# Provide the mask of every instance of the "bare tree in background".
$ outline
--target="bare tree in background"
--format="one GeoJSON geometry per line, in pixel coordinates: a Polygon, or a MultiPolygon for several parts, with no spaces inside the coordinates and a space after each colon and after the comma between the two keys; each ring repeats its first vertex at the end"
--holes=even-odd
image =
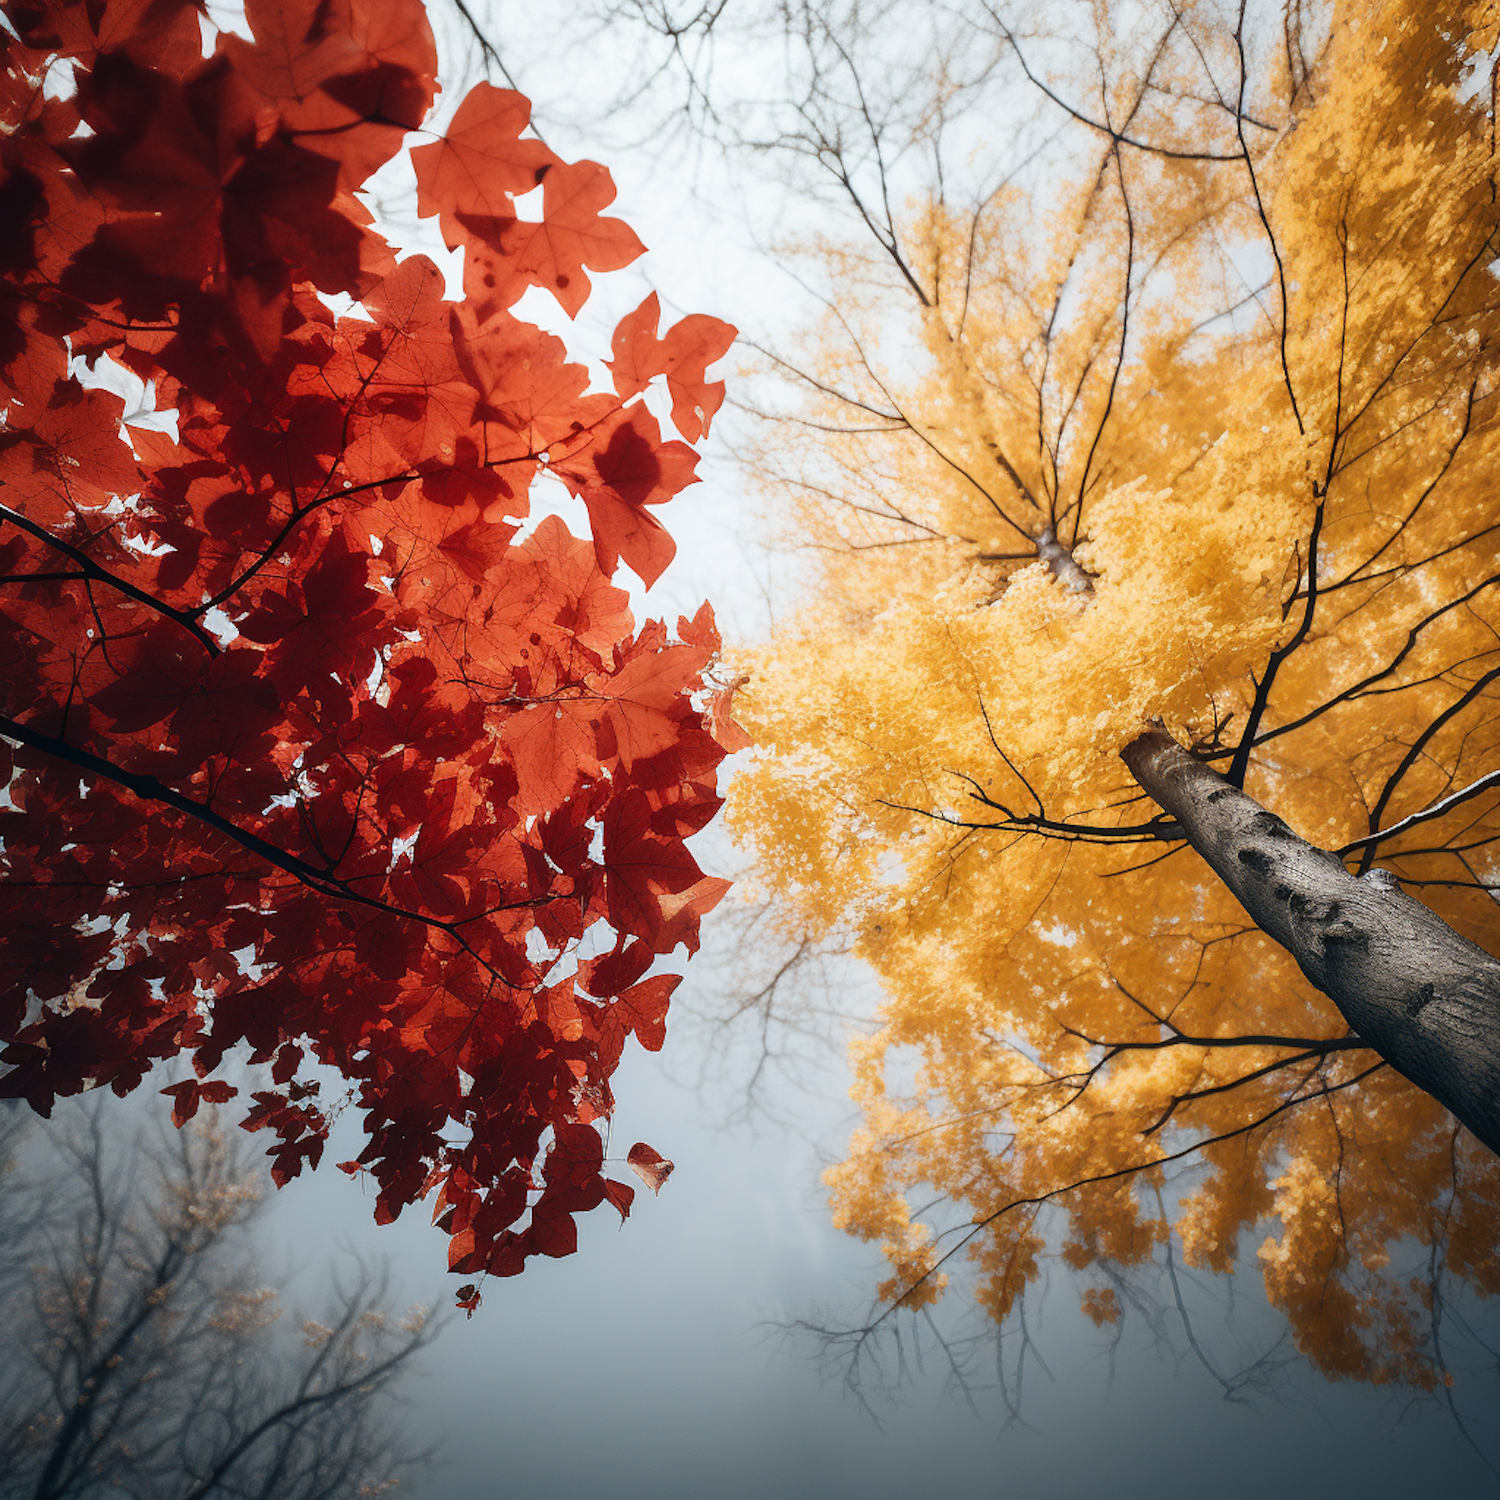
{"type": "Polygon", "coordinates": [[[50,1132],[23,1142],[14,1109],[0,1114],[0,1312],[9,1353],[0,1369],[0,1494],[8,1500],[51,1500],[126,1495],[142,1500],[204,1500],[215,1495],[262,1500],[330,1500],[388,1492],[428,1459],[394,1418],[399,1382],[434,1332],[421,1310],[393,1318],[381,1279],[352,1266],[319,1321],[298,1321],[262,1279],[254,1231],[264,1185],[237,1142],[202,1124],[121,1138],[114,1117],[86,1106],[66,1112],[50,1132]]]}

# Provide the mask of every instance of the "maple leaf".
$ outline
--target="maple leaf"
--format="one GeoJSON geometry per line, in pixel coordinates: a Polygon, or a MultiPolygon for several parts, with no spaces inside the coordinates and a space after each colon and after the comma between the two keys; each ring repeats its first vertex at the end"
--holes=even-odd
{"type": "Polygon", "coordinates": [[[173,1098],[172,1121],[179,1128],[196,1116],[200,1103],[223,1103],[235,1096],[237,1090],[225,1081],[217,1080],[203,1082],[188,1080],[163,1088],[160,1092],[173,1098]]]}
{"type": "Polygon", "coordinates": [[[618,993],[636,983],[650,968],[653,958],[652,950],[646,942],[621,936],[613,951],[597,958],[583,961],[578,966],[578,982],[589,993],[603,998],[618,993]]]}
{"type": "Polygon", "coordinates": [[[251,42],[227,32],[218,37],[217,50],[231,61],[237,73],[276,106],[281,127],[313,151],[336,158],[348,189],[359,186],[399,149],[404,132],[419,128],[435,96],[436,50],[421,0],[393,0],[351,5],[344,14],[314,0],[248,0],[245,13],[255,41],[251,42]]]}
{"type": "Polygon", "coordinates": [[[552,588],[557,591],[557,608],[552,620],[585,647],[602,654],[630,635],[634,624],[627,591],[614,587],[598,566],[594,546],[588,541],[574,538],[557,516],[546,516],[523,546],[527,555],[536,558],[552,588]]]}
{"type": "Polygon", "coordinates": [[[538,224],[517,223],[509,235],[516,273],[551,291],[565,311],[574,317],[589,294],[591,284],[583,268],[606,272],[626,266],[644,252],[644,246],[624,221],[599,215],[615,198],[615,189],[607,169],[597,163],[583,161],[551,167],[542,178],[544,200],[543,217],[538,224]]]}
{"type": "Polygon", "coordinates": [[[660,1051],[665,1042],[667,1009],[672,995],[681,981],[681,975],[664,974],[650,977],[621,991],[611,1003],[593,1009],[592,1027],[601,1060],[610,1070],[616,1065],[623,1051],[626,1039],[633,1033],[647,1051],[660,1051]]]}
{"type": "Polygon", "coordinates": [[[554,811],[568,801],[584,779],[598,775],[600,770],[595,723],[598,705],[588,702],[573,701],[552,703],[545,702],[525,708],[505,723],[505,743],[513,758],[519,783],[516,806],[524,814],[554,811]]]}
{"type": "Polygon", "coordinates": [[[530,103],[523,95],[482,82],[469,90],[441,139],[415,148],[410,155],[417,174],[419,210],[429,213],[501,216],[512,197],[531,191],[558,159],[539,139],[521,139],[530,119],[530,103]]]}
{"type": "Polygon", "coordinates": [[[437,546],[454,562],[461,574],[476,583],[483,582],[492,572],[497,572],[508,557],[510,540],[515,531],[515,527],[481,521],[473,521],[442,536],[437,546]]]}
{"type": "Polygon", "coordinates": [[[651,829],[651,809],[643,793],[628,791],[607,809],[604,824],[604,856],[610,917],[616,928],[655,943],[660,940],[664,917],[664,898],[694,886],[702,874],[689,851],[679,841],[658,836],[651,829]]]}
{"type": "Polygon", "coordinates": [[[45,405],[27,405],[9,410],[5,430],[0,433],[0,476],[10,486],[23,485],[30,489],[43,484],[66,503],[71,498],[90,504],[105,504],[112,496],[130,493],[139,486],[139,476],[130,448],[118,436],[123,404],[119,397],[103,390],[83,390],[74,380],[58,381],[45,396],[45,405]]]}
{"type": "Polygon", "coordinates": [[[753,738],[732,717],[733,698],[736,691],[748,681],[748,677],[740,677],[728,686],[716,690],[710,695],[708,714],[711,732],[716,740],[731,755],[754,744],[753,738]]]}
{"type": "Polygon", "coordinates": [[[201,646],[181,629],[163,621],[151,627],[129,653],[127,673],[93,693],[89,702],[112,719],[117,732],[129,733],[145,728],[183,710],[205,664],[201,646]]]}
{"type": "Polygon", "coordinates": [[[680,892],[661,897],[662,925],[654,940],[660,951],[670,951],[679,944],[685,946],[690,954],[698,950],[701,918],[713,910],[731,889],[731,882],[720,877],[704,876],[680,892]]]}
{"type": "Polygon", "coordinates": [[[587,442],[552,465],[552,469],[587,505],[601,571],[612,574],[617,560],[623,558],[649,587],[671,562],[676,548],[661,526],[643,507],[662,504],[696,481],[697,454],[685,443],[661,441],[659,426],[649,412],[639,405],[612,412],[590,431],[587,442]]]}
{"type": "Polygon", "coordinates": [[[262,593],[254,609],[238,623],[241,636],[269,646],[270,677],[283,693],[305,687],[318,692],[337,690],[369,673],[371,657],[366,639],[371,626],[378,620],[377,595],[367,584],[369,556],[351,549],[340,531],[335,532],[307,574],[306,583],[262,593]]]}
{"type": "Polygon", "coordinates": [[[553,466],[555,472],[580,490],[604,487],[627,506],[638,507],[663,503],[697,480],[694,471],[699,457],[689,445],[676,441],[663,442],[655,418],[641,405],[612,412],[591,430],[587,444],[553,466]]]}
{"type": "Polygon", "coordinates": [[[682,684],[695,678],[707,663],[707,654],[693,646],[669,646],[632,657],[599,689],[605,700],[604,716],[614,730],[616,750],[623,768],[629,772],[636,760],[646,758],[671,745],[680,733],[678,719],[671,711],[682,709],[682,684]]]}
{"type": "Polygon", "coordinates": [[[654,291],[616,329],[613,341],[614,359],[608,362],[617,393],[625,400],[639,393],[655,378],[664,375],[672,400],[672,421],[683,438],[692,443],[707,434],[712,417],[722,404],[726,387],[723,381],[708,382],[705,368],[725,355],[738,332],[732,326],[699,313],[682,319],[661,339],[655,337],[661,309],[654,291]]]}
{"type": "Polygon", "coordinates": [[[274,132],[260,136],[249,92],[223,60],[206,62],[189,85],[151,70],[123,51],[101,51],[79,82],[80,111],[91,132],[73,151],[73,166],[83,183],[107,205],[109,215],[90,244],[78,253],[64,280],[73,294],[92,299],[109,286],[132,316],[154,321],[221,272],[229,278],[223,310],[261,358],[270,354],[281,338],[281,321],[292,282],[305,274],[328,291],[358,289],[361,231],[336,209],[339,163],[274,132]]]}
{"type": "Polygon", "coordinates": [[[650,1051],[659,1051],[664,1044],[666,1033],[665,1019],[671,995],[681,982],[681,975],[659,975],[621,992],[610,1011],[625,1020],[645,1048],[650,1051]]]}

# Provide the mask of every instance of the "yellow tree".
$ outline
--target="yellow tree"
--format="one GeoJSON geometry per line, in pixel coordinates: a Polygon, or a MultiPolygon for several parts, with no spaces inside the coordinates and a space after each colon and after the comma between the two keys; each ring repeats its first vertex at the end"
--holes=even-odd
{"type": "Polygon", "coordinates": [[[1070,1265],[1099,1268],[1084,1305],[1101,1323],[1120,1314],[1107,1272],[1169,1254],[1223,1273],[1255,1239],[1269,1297],[1326,1373],[1433,1387],[1447,1376],[1440,1322],[1448,1285],[1500,1292],[1500,721],[1500,503],[1496,503],[1500,317],[1493,5],[1341,0],[1329,12],[1175,0],[1119,7],[1100,1],[1048,13],[1046,35],[1022,36],[989,4],[936,61],[936,83],[899,142],[848,45],[826,49],[796,137],[873,233],[813,247],[830,279],[830,310],[802,365],[801,435],[775,459],[790,532],[812,546],[814,584],[768,645],[752,652],[742,715],[761,748],[731,811],[795,937],[851,936],[886,990],[879,1032],[852,1049],[862,1127],[830,1179],[837,1222],[884,1248],[889,1303],[918,1307],[937,1295],[961,1250],[975,1262],[979,1303],[1003,1320],[1057,1243],[1070,1265]],[[902,209],[894,186],[910,163],[976,147],[961,114],[985,47],[988,70],[1038,106],[1026,164],[967,202],[940,173],[902,209]]]}

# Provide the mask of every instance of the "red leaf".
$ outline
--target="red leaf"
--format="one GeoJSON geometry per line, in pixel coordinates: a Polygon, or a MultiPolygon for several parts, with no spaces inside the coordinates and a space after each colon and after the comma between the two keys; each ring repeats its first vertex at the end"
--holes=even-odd
{"type": "Polygon", "coordinates": [[[705,876],[684,891],[663,897],[661,901],[664,920],[655,940],[659,952],[669,952],[681,942],[691,954],[697,950],[700,919],[715,908],[731,888],[732,882],[719,877],[705,876]]]}
{"type": "Polygon", "coordinates": [[[643,390],[657,375],[664,375],[672,398],[672,421],[684,438],[693,443],[708,432],[711,419],[721,406],[725,391],[724,381],[707,382],[705,368],[726,354],[738,331],[730,325],[703,315],[692,315],[680,321],[659,341],[656,336],[660,307],[655,291],[617,327],[613,342],[614,359],[609,363],[617,393],[625,400],[643,390]]]}
{"type": "Polygon", "coordinates": [[[696,453],[683,442],[662,442],[656,420],[641,406],[615,412],[592,429],[588,441],[552,465],[553,470],[588,507],[600,567],[607,575],[613,572],[618,558],[623,558],[650,586],[675,556],[675,547],[660,525],[642,507],[664,503],[695,481],[696,453]]]}
{"type": "Polygon", "coordinates": [[[184,702],[206,664],[201,646],[180,627],[163,622],[152,627],[128,655],[130,670],[92,694],[91,704],[112,719],[117,733],[132,733],[170,717],[184,702]]]}
{"type": "Polygon", "coordinates": [[[565,311],[575,317],[590,292],[590,282],[583,268],[606,272],[626,266],[644,252],[645,247],[624,221],[599,215],[615,199],[615,189],[607,169],[594,162],[582,161],[548,167],[541,178],[544,203],[541,224],[515,223],[505,240],[516,274],[552,292],[565,311]]]}
{"type": "Polygon", "coordinates": [[[595,537],[595,550],[601,571],[612,576],[620,560],[626,562],[649,588],[670,565],[676,554],[676,546],[661,524],[646,512],[621,501],[611,489],[591,486],[581,490],[595,537]]]}
{"type": "Polygon", "coordinates": [[[668,1160],[644,1143],[637,1143],[629,1149],[627,1163],[656,1195],[674,1170],[674,1163],[668,1160]]]}
{"type": "Polygon", "coordinates": [[[630,507],[662,504],[696,481],[697,454],[686,444],[674,441],[663,442],[656,419],[641,405],[615,412],[595,426],[589,435],[589,440],[552,467],[576,494],[602,488],[630,507]]]}
{"type": "Polygon", "coordinates": [[[717,690],[710,696],[708,715],[710,732],[727,753],[732,754],[752,746],[754,742],[751,737],[732,717],[733,694],[750,679],[741,676],[727,687],[717,690]]]}
{"type": "Polygon", "coordinates": [[[475,1247],[475,1235],[473,1229],[469,1228],[451,1237],[449,1243],[448,1256],[449,1270],[454,1270],[472,1254],[475,1247]]]}
{"type": "Polygon", "coordinates": [[[82,390],[73,379],[59,380],[45,406],[13,408],[7,413],[8,440],[0,450],[0,475],[10,487],[42,487],[61,498],[78,492],[80,485],[89,502],[101,504],[114,495],[138,491],[141,480],[130,448],[119,436],[123,404],[119,397],[100,389],[82,390]]]}
{"type": "Polygon", "coordinates": [[[226,1082],[217,1080],[201,1083],[196,1080],[190,1080],[163,1088],[160,1092],[173,1098],[172,1122],[176,1127],[181,1128],[196,1115],[200,1102],[217,1104],[226,1102],[236,1094],[237,1090],[226,1082]]]}
{"type": "Polygon", "coordinates": [[[611,1009],[627,1021],[644,1048],[658,1052],[664,1044],[666,1033],[666,1015],[671,995],[682,981],[680,975],[657,975],[633,986],[620,994],[611,1009]]]}
{"type": "Polygon", "coordinates": [[[643,794],[628,794],[606,812],[604,855],[610,916],[617,929],[641,936],[660,951],[669,951],[658,946],[664,916],[663,897],[690,888],[702,875],[691,854],[679,840],[658,837],[650,829],[651,810],[643,794]]]}
{"type": "Polygon", "coordinates": [[[529,706],[506,722],[504,740],[514,759],[519,786],[515,807],[524,815],[552,812],[572,796],[583,778],[599,774],[594,721],[598,704],[575,700],[529,706]]]}
{"type": "Polygon", "coordinates": [[[341,532],[335,532],[306,576],[305,584],[263,594],[257,607],[239,625],[240,634],[250,640],[270,645],[270,677],[283,694],[293,694],[304,687],[317,696],[357,681],[369,673],[374,655],[365,637],[377,620],[375,591],[366,586],[369,556],[350,549],[341,532]]]}
{"type": "Polygon", "coordinates": [[[232,60],[238,73],[276,103],[282,123],[312,150],[335,157],[343,166],[347,187],[354,188],[399,149],[403,132],[419,127],[432,101],[437,58],[431,31],[419,0],[381,0],[380,4],[353,7],[347,27],[338,24],[338,12],[314,0],[249,0],[245,13],[257,41],[252,45],[231,34],[220,35],[219,50],[232,60]]]}
{"type": "Polygon", "coordinates": [[[697,676],[706,661],[704,654],[691,646],[674,646],[632,658],[604,688],[606,703],[605,714],[614,730],[617,752],[623,767],[629,771],[636,760],[652,756],[671,745],[680,736],[682,719],[670,711],[684,706],[689,692],[697,686],[697,676]]]}
{"type": "Polygon", "coordinates": [[[711,657],[717,654],[722,645],[711,604],[704,602],[691,620],[679,616],[676,635],[685,643],[699,647],[711,657]]]}
{"type": "Polygon", "coordinates": [[[200,1088],[196,1080],[188,1080],[162,1089],[160,1092],[173,1098],[172,1123],[179,1129],[196,1115],[200,1100],[200,1088]]]}
{"type": "Polygon", "coordinates": [[[454,116],[442,141],[414,148],[410,155],[417,174],[419,210],[424,214],[441,213],[446,218],[459,214],[505,216],[510,198],[535,188],[558,158],[539,140],[520,138],[530,119],[530,103],[523,95],[482,82],[471,88],[454,116]]]}
{"type": "Polygon", "coordinates": [[[622,941],[613,952],[595,959],[581,961],[578,966],[579,982],[588,993],[601,997],[613,996],[637,982],[650,967],[654,956],[648,944],[638,940],[622,941]]]}
{"type": "Polygon", "coordinates": [[[502,566],[509,553],[510,540],[516,531],[514,526],[474,521],[444,536],[438,545],[465,577],[480,584],[502,566]]]}

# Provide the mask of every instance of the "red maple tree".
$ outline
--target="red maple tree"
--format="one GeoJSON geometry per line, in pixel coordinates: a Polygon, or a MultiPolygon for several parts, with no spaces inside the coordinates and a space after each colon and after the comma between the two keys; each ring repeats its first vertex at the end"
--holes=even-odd
{"type": "Polygon", "coordinates": [[[613,343],[614,391],[597,391],[560,342],[511,311],[528,287],[543,287],[576,314],[596,272],[623,267],[643,249],[626,224],[602,214],[614,195],[607,171],[526,138],[526,99],[481,83],[463,101],[446,134],[413,150],[422,207],[464,253],[465,301],[443,301],[443,276],[420,255],[398,262],[355,192],[421,126],[436,93],[434,44],[420,0],[250,0],[252,42],[221,34],[207,57],[193,0],[25,0],[8,5],[0,160],[0,688],[1,1092],[46,1113],[57,1096],[107,1084],[123,1095],[159,1060],[187,1053],[196,1076],[169,1088],[178,1122],[236,1093],[216,1072],[232,1048],[271,1068],[243,1124],[272,1131],[278,1183],[319,1162],[330,1121],[313,1063],[338,1069],[369,1135],[355,1170],[373,1174],[380,1222],[433,1191],[455,1272],[506,1274],[576,1246],[574,1214],[608,1199],[625,1214],[632,1189],[605,1179],[598,1122],[611,1112],[610,1078],[629,1036],[658,1049],[676,975],[650,972],[657,957],[697,945],[698,920],[724,893],[683,844],[717,812],[716,769],[737,735],[712,672],[719,643],[711,614],[638,628],[614,574],[623,560],[650,585],[674,553],[652,510],[694,481],[695,451],[663,436],[641,393],[663,379],[683,438],[703,435],[724,391],[704,373],[734,337],[727,325],[692,316],[660,336],[654,295],[620,324],[613,343]],[[121,397],[79,382],[77,361],[108,356],[150,384],[177,433],[122,426],[121,397]],[[576,539],[555,516],[523,532],[532,484],[552,474],[588,507],[592,538],[576,539]],[[541,221],[519,219],[513,200],[541,184],[541,221]]]}

